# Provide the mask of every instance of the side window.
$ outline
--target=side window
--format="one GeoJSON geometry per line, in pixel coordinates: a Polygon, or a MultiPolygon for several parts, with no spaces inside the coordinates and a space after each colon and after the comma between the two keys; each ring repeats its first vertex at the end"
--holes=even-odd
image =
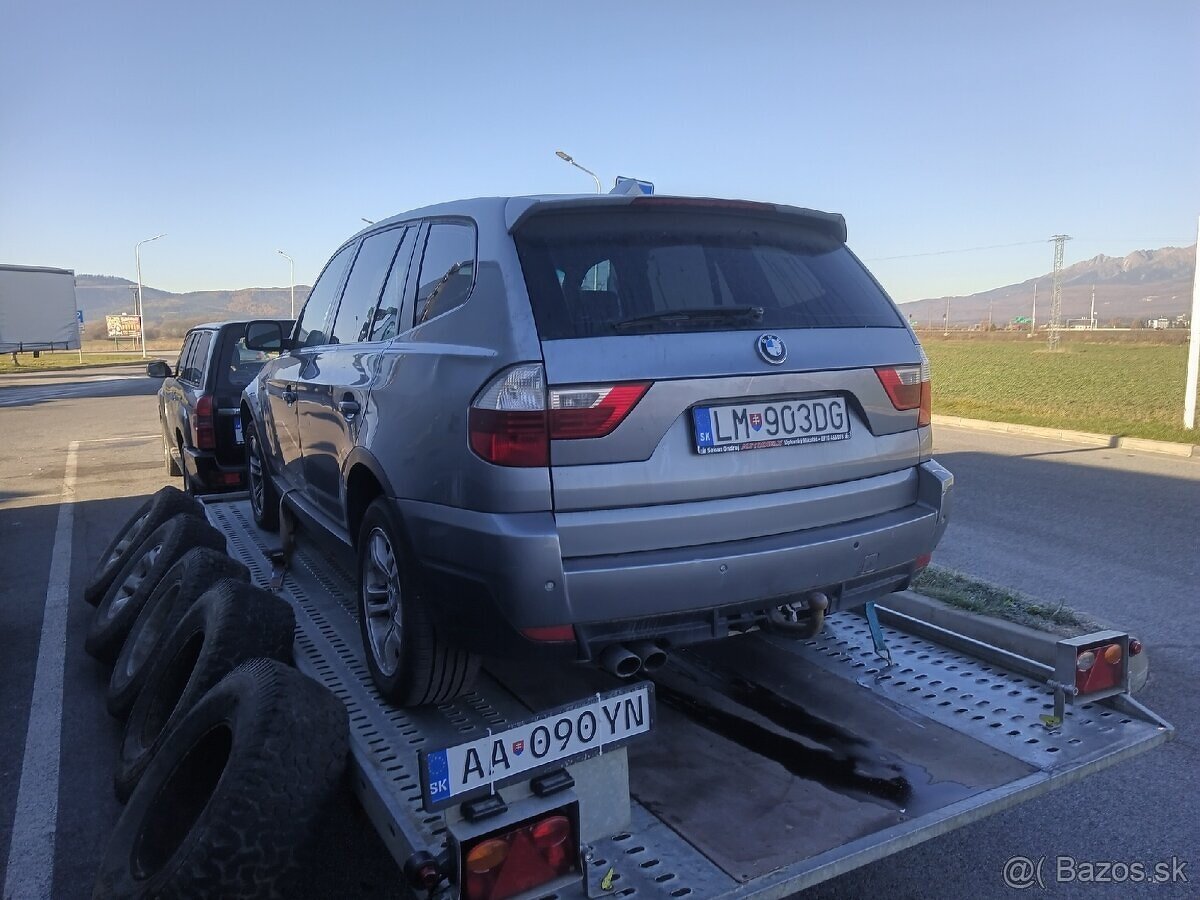
{"type": "Polygon", "coordinates": [[[474,226],[454,223],[434,223],[430,227],[419,274],[415,322],[420,323],[455,308],[467,300],[474,283],[476,243],[474,226]]]}
{"type": "Polygon", "coordinates": [[[186,337],[180,352],[176,367],[176,378],[182,378],[186,369],[193,349],[194,349],[197,332],[189,332],[186,337]]]}
{"type": "Polygon", "coordinates": [[[410,226],[406,231],[391,266],[380,303],[375,312],[369,340],[375,341],[386,341],[392,339],[400,330],[400,317],[407,295],[406,286],[414,249],[420,229],[419,226],[410,226]]]}
{"type": "Polygon", "coordinates": [[[332,258],[312,289],[299,317],[296,328],[296,339],[302,347],[320,345],[329,342],[324,330],[329,311],[337,299],[337,294],[342,282],[342,277],[357,245],[351,244],[344,248],[332,258]]]}
{"type": "Polygon", "coordinates": [[[202,383],[213,334],[211,331],[201,331],[196,333],[193,349],[181,378],[189,383],[197,385],[202,383]]]}
{"type": "Polygon", "coordinates": [[[354,262],[338,310],[330,343],[353,343],[367,340],[371,334],[371,326],[377,304],[398,246],[405,229],[393,229],[365,238],[354,262]]]}

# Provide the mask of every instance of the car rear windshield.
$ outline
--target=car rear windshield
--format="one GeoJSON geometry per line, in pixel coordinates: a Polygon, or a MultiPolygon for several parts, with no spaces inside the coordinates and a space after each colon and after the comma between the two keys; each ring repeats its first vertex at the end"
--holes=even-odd
{"type": "Polygon", "coordinates": [[[226,329],[221,346],[221,355],[217,362],[217,391],[226,391],[233,390],[239,393],[252,382],[263,366],[274,354],[248,349],[245,344],[245,330],[243,325],[226,329]]]}
{"type": "Polygon", "coordinates": [[[904,327],[896,307],[843,243],[800,221],[735,214],[621,209],[535,215],[514,235],[540,336],[547,339],[708,330],[869,327],[904,327]]]}

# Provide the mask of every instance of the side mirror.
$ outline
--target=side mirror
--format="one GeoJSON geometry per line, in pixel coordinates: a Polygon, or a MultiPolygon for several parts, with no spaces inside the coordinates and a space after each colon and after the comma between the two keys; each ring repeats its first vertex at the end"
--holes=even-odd
{"type": "Polygon", "coordinates": [[[248,349],[261,352],[281,353],[289,342],[285,340],[282,328],[277,321],[267,320],[256,320],[248,323],[246,327],[245,345],[248,349]]]}
{"type": "Polygon", "coordinates": [[[162,360],[154,360],[147,365],[147,376],[155,378],[163,378],[172,377],[173,371],[168,363],[162,360]]]}

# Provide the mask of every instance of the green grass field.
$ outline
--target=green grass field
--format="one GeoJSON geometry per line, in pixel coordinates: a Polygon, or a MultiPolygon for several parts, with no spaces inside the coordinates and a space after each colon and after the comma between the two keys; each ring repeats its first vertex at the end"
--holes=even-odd
{"type": "Polygon", "coordinates": [[[933,370],[933,411],[938,414],[1200,444],[1200,433],[1182,428],[1186,354],[1186,346],[1133,345],[1067,342],[1059,352],[1047,352],[1044,341],[1012,341],[928,340],[923,342],[933,370]]]}
{"type": "MultiPolygon", "coordinates": [[[[80,364],[78,352],[72,351],[42,352],[36,360],[31,353],[19,354],[19,366],[14,366],[11,354],[0,354],[0,374],[79,369],[143,362],[140,352],[132,353],[85,353],[80,364]]],[[[155,354],[151,350],[151,358],[155,358],[155,354]]]]}

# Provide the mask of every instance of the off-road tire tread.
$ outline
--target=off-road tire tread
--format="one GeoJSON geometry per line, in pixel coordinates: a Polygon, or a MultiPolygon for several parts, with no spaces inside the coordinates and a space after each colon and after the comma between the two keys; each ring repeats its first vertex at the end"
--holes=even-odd
{"type": "Polygon", "coordinates": [[[170,731],[213,686],[248,659],[264,658],[290,664],[292,660],[296,616],[287,601],[254,586],[235,582],[223,582],[199,598],[181,618],[160,649],[146,676],[143,688],[130,711],[113,785],[119,800],[126,801],[170,731]],[[149,741],[144,734],[145,723],[163,686],[180,665],[179,652],[197,632],[203,632],[203,643],[181,694],[159,732],[149,741]]]}
{"type": "Polygon", "coordinates": [[[117,657],[106,693],[106,706],[110,714],[122,720],[127,717],[140,691],[154,659],[180,619],[199,598],[225,580],[235,583],[250,583],[250,574],[247,568],[224,553],[207,548],[194,548],[187,553],[163,576],[133,623],[117,657]],[[169,601],[171,608],[163,611],[164,618],[157,624],[160,630],[145,660],[131,672],[127,672],[126,657],[132,650],[138,637],[158,613],[159,606],[169,601]],[[168,601],[171,586],[179,583],[179,592],[168,601]]]}
{"type": "Polygon", "coordinates": [[[345,706],[325,688],[276,660],[255,659],[244,663],[212,689],[171,732],[113,831],[94,887],[93,900],[169,898],[271,898],[292,896],[305,862],[305,849],[316,838],[325,807],[340,787],[348,752],[348,726],[345,706]],[[130,860],[139,829],[167,779],[188,751],[215,723],[231,721],[234,741],[228,764],[203,811],[174,855],[156,875],[139,883],[132,875],[130,860]]]}

